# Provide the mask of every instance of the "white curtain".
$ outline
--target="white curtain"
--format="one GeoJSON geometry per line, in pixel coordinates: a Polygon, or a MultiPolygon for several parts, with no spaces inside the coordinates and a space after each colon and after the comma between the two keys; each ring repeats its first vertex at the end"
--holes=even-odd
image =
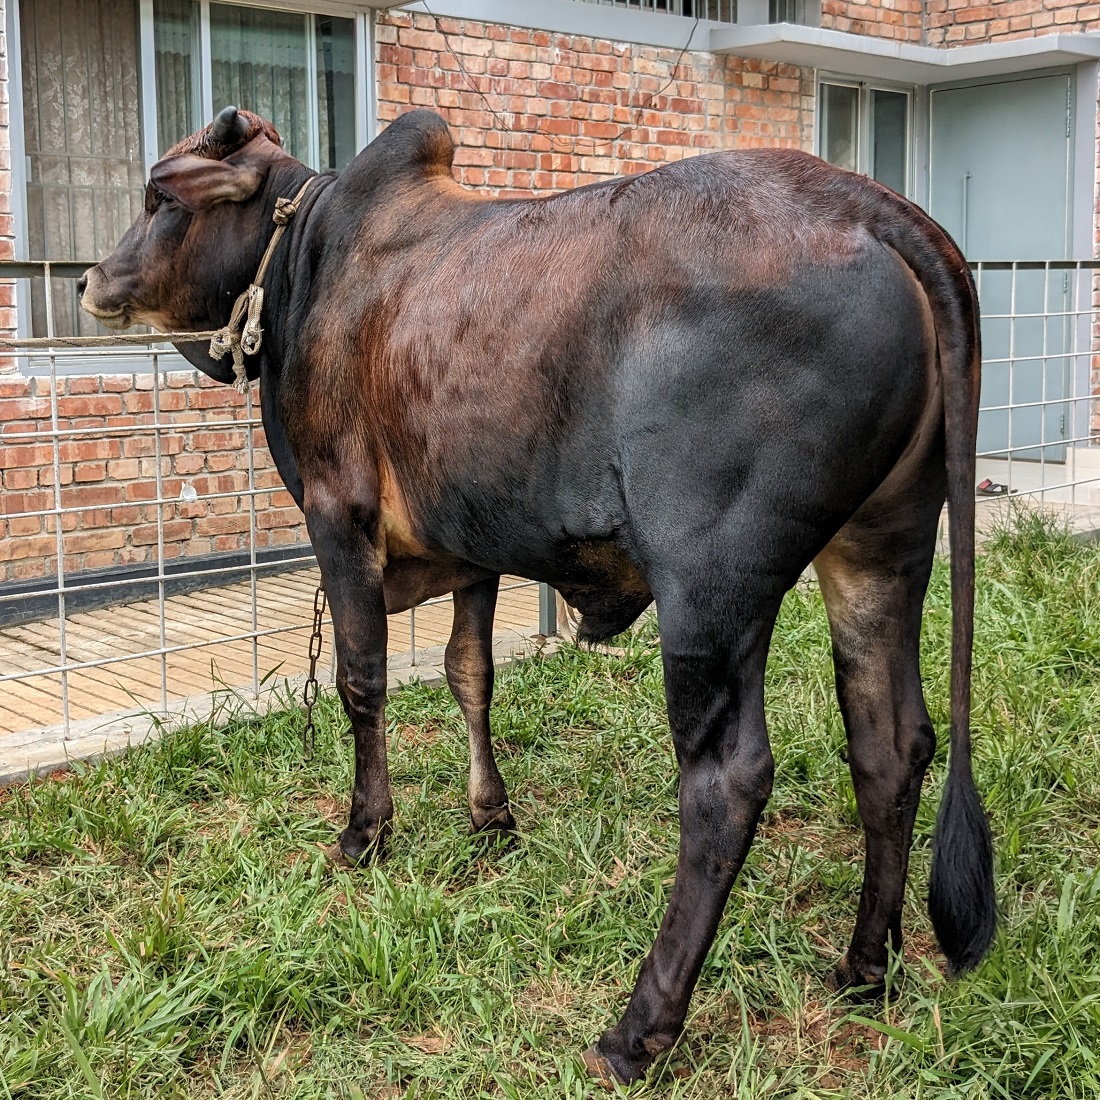
{"type": "Polygon", "coordinates": [[[229,104],[251,110],[270,120],[280,133],[289,152],[300,160],[310,163],[310,144],[307,15],[211,4],[210,16],[213,104],[215,113],[229,104]]]}
{"type": "Polygon", "coordinates": [[[197,6],[190,0],[154,0],[154,28],[158,139],[158,152],[161,156],[172,146],[199,128],[195,110],[195,68],[197,33],[197,6]]]}
{"type": "MultiPolygon", "coordinates": [[[[25,152],[27,157],[28,256],[32,259],[95,260],[106,256],[141,209],[144,181],[139,100],[137,11],[135,0],[19,0],[25,152]]],[[[58,333],[95,332],[98,326],[79,310],[71,281],[54,280],[55,326],[58,333]]],[[[37,335],[45,332],[45,291],[36,279],[32,283],[32,324],[37,335]]]]}

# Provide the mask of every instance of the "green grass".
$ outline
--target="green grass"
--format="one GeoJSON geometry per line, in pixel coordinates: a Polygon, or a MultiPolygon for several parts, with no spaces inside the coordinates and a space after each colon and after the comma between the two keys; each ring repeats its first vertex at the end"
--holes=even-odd
{"type": "MultiPolygon", "coordinates": [[[[500,677],[494,714],[498,755],[523,835],[510,849],[469,836],[464,798],[465,740],[458,710],[445,690],[410,688],[391,699],[389,735],[397,817],[388,863],[356,872],[333,866],[322,853],[342,823],[350,779],[348,735],[334,698],[325,698],[316,760],[302,762],[298,711],[198,725],[115,760],[0,793],[0,1099],[80,1097],[531,1098],[593,1095],[576,1057],[624,1006],[636,969],[656,930],[674,869],[676,784],[653,625],[625,639],[623,656],[574,649],[514,667],[500,677]]],[[[861,876],[862,845],[835,701],[825,612],[812,585],[789,595],[776,633],[768,679],[769,721],[778,770],[774,797],[700,981],[684,1042],[632,1095],[662,1097],[1095,1097],[1100,1091],[1100,546],[1076,541],[1044,522],[1026,518],[993,539],[979,563],[975,727],[978,775],[996,836],[1002,931],[981,969],[957,982],[945,981],[924,910],[930,836],[945,764],[949,617],[946,564],[938,563],[926,608],[924,668],[930,707],[941,741],[918,820],[905,925],[910,938],[885,1005],[857,1005],[827,993],[821,979],[850,934],[861,876]]]]}

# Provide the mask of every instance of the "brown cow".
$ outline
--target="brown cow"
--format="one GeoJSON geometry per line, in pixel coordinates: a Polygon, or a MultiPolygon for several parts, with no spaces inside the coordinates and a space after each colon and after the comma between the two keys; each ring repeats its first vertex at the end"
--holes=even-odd
{"type": "MultiPolygon", "coordinates": [[[[492,780],[473,805],[508,813],[488,738],[489,634],[497,576],[510,571],[552,584],[583,612],[587,638],[621,631],[654,599],[660,626],[670,727],[680,767],[681,852],[668,910],[623,1018],[586,1055],[589,1069],[607,1079],[634,1080],[678,1038],[699,971],[771,790],[773,771],[763,709],[764,665],[782,595],[813,560],[831,619],[838,689],[868,853],[853,941],[832,975],[837,985],[881,985],[890,942],[897,949],[913,819],[935,740],[922,695],[918,659],[921,613],[944,495],[949,499],[954,614],[950,772],[939,818],[929,900],[937,934],[953,969],[976,965],[995,930],[990,835],[970,769],[969,696],[973,603],[973,483],[979,360],[976,296],[962,255],[938,226],[891,190],[796,151],[722,152],[548,198],[498,201],[466,191],[452,180],[452,139],[439,117],[419,110],[400,117],[341,174],[316,178],[268,272],[263,347],[243,364],[260,385],[265,429],[284,480],[302,506],[333,610],[340,694],[355,733],[356,777],[342,850],[353,861],[378,850],[392,815],[384,736],[387,611],[456,588],[457,631],[449,649],[451,682],[471,724],[474,776],[492,780]]],[[[107,322],[196,331],[223,325],[265,251],[277,198],[295,195],[312,173],[284,151],[268,123],[232,108],[153,167],[145,208],[114,254],[88,274],[84,308],[107,322]]],[[[179,349],[212,377],[232,381],[231,369],[194,342],[179,349]]]]}

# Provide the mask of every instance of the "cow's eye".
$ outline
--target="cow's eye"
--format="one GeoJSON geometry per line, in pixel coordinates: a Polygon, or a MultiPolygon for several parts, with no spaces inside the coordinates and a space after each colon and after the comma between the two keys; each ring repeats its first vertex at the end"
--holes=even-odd
{"type": "Polygon", "coordinates": [[[151,181],[147,186],[144,205],[146,213],[151,215],[162,206],[173,208],[176,204],[176,199],[159,189],[151,181]]]}

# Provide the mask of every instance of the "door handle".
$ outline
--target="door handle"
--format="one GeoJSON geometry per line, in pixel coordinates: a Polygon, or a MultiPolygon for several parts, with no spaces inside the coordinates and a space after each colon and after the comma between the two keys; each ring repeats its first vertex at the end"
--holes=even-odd
{"type": "Polygon", "coordinates": [[[971,172],[967,171],[961,180],[962,190],[961,244],[965,255],[968,251],[968,217],[969,195],[969,183],[971,176],[971,172]]]}

